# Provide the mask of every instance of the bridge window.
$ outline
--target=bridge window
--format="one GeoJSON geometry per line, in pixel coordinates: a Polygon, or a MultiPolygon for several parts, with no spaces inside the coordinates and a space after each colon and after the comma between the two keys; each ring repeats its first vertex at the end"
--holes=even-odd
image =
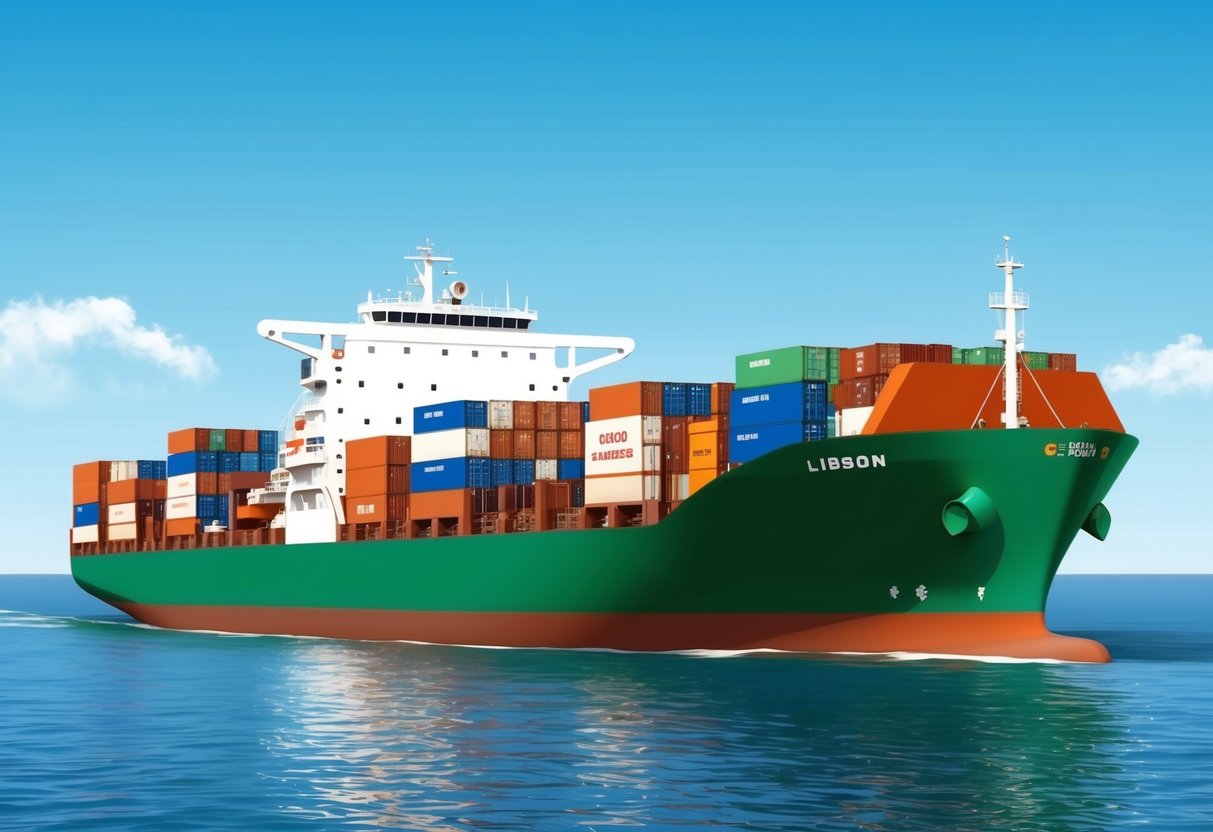
{"type": "Polygon", "coordinates": [[[517,320],[514,318],[503,318],[503,324],[504,328],[508,329],[512,329],[516,328],[517,324],[517,320]]]}
{"type": "Polygon", "coordinates": [[[386,314],[384,311],[380,311],[372,311],[372,320],[378,322],[384,322],[386,319],[386,314]]]}
{"type": "Polygon", "coordinates": [[[489,326],[493,328],[501,328],[503,325],[503,318],[494,316],[489,318],[489,326]]]}
{"type": "Polygon", "coordinates": [[[400,323],[402,320],[402,313],[399,311],[390,311],[388,314],[388,322],[395,323],[400,323]]]}
{"type": "Polygon", "coordinates": [[[408,324],[417,323],[417,317],[416,313],[406,312],[402,314],[402,322],[408,324]]]}
{"type": "Polygon", "coordinates": [[[430,323],[433,325],[445,325],[447,316],[444,314],[435,313],[431,315],[431,319],[430,323]]]}
{"type": "Polygon", "coordinates": [[[488,327],[488,316],[475,316],[475,327],[488,327]]]}
{"type": "Polygon", "coordinates": [[[430,324],[430,313],[417,313],[417,324],[430,324]]]}

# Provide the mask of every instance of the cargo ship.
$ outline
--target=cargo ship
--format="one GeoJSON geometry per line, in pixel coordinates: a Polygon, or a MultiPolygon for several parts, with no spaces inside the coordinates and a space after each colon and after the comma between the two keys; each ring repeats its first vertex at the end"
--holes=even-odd
{"type": "Polygon", "coordinates": [[[470,303],[468,286],[426,242],[410,259],[415,275],[403,291],[358,304],[356,323],[262,320],[259,335],[301,354],[300,395],[280,429],[185,429],[168,434],[167,460],[84,462],[73,471],[72,573],[83,589],[143,622],[167,628],[508,647],[932,654],[1097,662],[1110,659],[1102,644],[1049,632],[1043,616],[1051,581],[1080,530],[1104,540],[1111,520],[1103,501],[1135,447],[1094,374],[1079,371],[1073,354],[1025,352],[1020,317],[1029,299],[1014,287],[1015,262],[1008,249],[996,261],[1005,281],[988,303],[1000,315],[995,347],[959,349],[943,344],[877,344],[856,348],[792,346],[736,357],[736,379],[714,383],[639,382],[589,389],[588,403],[567,400],[573,380],[629,356],[631,338],[542,333],[534,309],[470,303]]]}

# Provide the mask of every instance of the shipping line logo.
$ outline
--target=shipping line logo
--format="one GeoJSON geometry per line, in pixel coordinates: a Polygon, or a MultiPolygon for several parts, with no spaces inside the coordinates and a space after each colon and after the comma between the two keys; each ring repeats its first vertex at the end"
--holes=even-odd
{"type": "Polygon", "coordinates": [[[819,457],[816,461],[812,459],[805,460],[809,473],[828,471],[881,468],[887,467],[886,454],[881,454],[834,457],[819,457]]]}
{"type": "Polygon", "coordinates": [[[1068,443],[1046,443],[1044,447],[1044,455],[1048,457],[1091,459],[1097,457],[1106,461],[1110,453],[1110,449],[1107,445],[1099,449],[1093,442],[1070,442],[1068,443]]]}

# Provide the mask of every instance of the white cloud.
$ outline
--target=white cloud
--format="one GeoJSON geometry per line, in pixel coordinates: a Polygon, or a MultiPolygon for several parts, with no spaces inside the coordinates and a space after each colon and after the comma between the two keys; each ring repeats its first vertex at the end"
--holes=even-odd
{"type": "Polygon", "coordinates": [[[1166,395],[1189,391],[1208,393],[1213,392],[1213,349],[1204,347],[1202,338],[1194,334],[1185,334],[1175,343],[1169,344],[1152,354],[1136,353],[1126,357],[1125,362],[1108,366],[1102,374],[1110,390],[1144,388],[1154,393],[1166,395]]]}
{"type": "Polygon", "coordinates": [[[183,344],[180,336],[167,334],[159,326],[145,327],[137,324],[135,310],[123,299],[90,297],[48,302],[36,296],[29,300],[12,300],[0,313],[0,389],[10,398],[30,404],[43,404],[68,400],[76,383],[69,357],[78,349],[99,346],[138,360],[148,361],[186,379],[201,380],[214,374],[217,368],[205,347],[183,344]]]}

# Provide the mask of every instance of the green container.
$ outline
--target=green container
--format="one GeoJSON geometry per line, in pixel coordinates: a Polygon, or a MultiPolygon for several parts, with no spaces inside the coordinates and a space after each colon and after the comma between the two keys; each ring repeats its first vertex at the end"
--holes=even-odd
{"type": "Polygon", "coordinates": [[[209,450],[226,450],[226,429],[211,429],[210,433],[209,450]]]}
{"type": "Polygon", "coordinates": [[[970,365],[996,366],[1004,363],[1004,352],[1001,346],[993,347],[962,348],[963,359],[962,363],[970,365]]]}
{"type": "Polygon", "coordinates": [[[813,380],[837,383],[839,370],[839,349],[834,347],[808,346],[794,346],[741,355],[735,357],[735,378],[737,388],[749,388],[807,380],[813,380]]]}
{"type": "Polygon", "coordinates": [[[1025,351],[1022,356],[1029,370],[1047,370],[1049,366],[1049,355],[1047,352],[1025,351]]]}
{"type": "Polygon", "coordinates": [[[956,347],[952,347],[952,364],[962,364],[966,363],[964,360],[964,349],[956,347]]]}

